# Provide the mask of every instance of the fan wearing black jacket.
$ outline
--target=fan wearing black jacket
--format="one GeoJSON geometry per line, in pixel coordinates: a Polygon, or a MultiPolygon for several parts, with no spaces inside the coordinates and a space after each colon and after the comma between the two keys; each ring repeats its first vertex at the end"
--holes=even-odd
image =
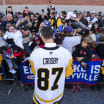
{"type": "Polygon", "coordinates": [[[81,63],[82,66],[86,68],[87,66],[85,62],[90,62],[91,61],[92,53],[91,55],[91,50],[89,46],[90,42],[91,44],[91,39],[89,37],[85,37],[87,38],[84,38],[79,46],[77,46],[77,47],[73,53],[73,58],[77,60],[77,61],[81,63]]]}

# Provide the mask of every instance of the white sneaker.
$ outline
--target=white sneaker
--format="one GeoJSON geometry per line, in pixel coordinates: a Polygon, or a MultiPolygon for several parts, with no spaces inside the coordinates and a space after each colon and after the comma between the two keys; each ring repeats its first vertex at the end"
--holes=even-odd
{"type": "Polygon", "coordinates": [[[15,74],[17,72],[13,69],[8,71],[12,74],[15,74]]]}

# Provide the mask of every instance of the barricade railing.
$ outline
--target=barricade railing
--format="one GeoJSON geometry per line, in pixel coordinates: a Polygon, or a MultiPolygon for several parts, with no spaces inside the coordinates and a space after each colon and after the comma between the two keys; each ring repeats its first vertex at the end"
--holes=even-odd
{"type": "MultiPolygon", "coordinates": [[[[87,86],[94,85],[98,84],[100,82],[101,72],[101,67],[103,62],[102,59],[92,59],[92,61],[90,62],[85,63],[89,66],[87,68],[83,68],[80,63],[75,60],[73,61],[74,67],[74,73],[68,78],[66,78],[66,84],[79,83],[87,85],[87,86]]],[[[25,85],[29,85],[34,84],[34,81],[35,77],[31,71],[30,67],[28,66],[26,66],[25,62],[21,64],[20,69],[21,82],[25,85]]]]}

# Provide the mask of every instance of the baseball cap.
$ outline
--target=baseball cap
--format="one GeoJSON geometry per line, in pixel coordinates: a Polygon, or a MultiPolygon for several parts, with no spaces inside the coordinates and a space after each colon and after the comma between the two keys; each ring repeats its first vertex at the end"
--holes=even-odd
{"type": "Polygon", "coordinates": [[[22,12],[18,12],[19,15],[23,13],[22,12]]]}
{"type": "Polygon", "coordinates": [[[29,28],[28,24],[26,22],[22,22],[20,25],[20,29],[24,30],[28,30],[29,28]]]}
{"type": "Polygon", "coordinates": [[[38,37],[37,35],[34,39],[35,42],[40,41],[39,35],[38,37]]]}
{"type": "Polygon", "coordinates": [[[52,23],[47,20],[44,20],[44,25],[46,26],[50,26],[51,24],[52,23]]]}
{"type": "Polygon", "coordinates": [[[28,6],[25,6],[25,9],[28,9],[28,6]]]}
{"type": "Polygon", "coordinates": [[[89,12],[92,14],[93,14],[97,13],[94,11],[89,12]]]}
{"type": "Polygon", "coordinates": [[[68,20],[74,18],[76,18],[76,14],[75,14],[72,12],[68,12],[66,18],[68,20]]]}
{"type": "Polygon", "coordinates": [[[24,25],[23,26],[22,24],[21,29],[25,31],[30,29],[29,28],[29,27],[24,25]]]}
{"type": "Polygon", "coordinates": [[[70,26],[68,26],[64,28],[64,32],[67,33],[69,33],[73,31],[72,27],[70,26]]]}
{"type": "Polygon", "coordinates": [[[81,14],[81,12],[79,11],[77,11],[76,14],[81,14]]]}
{"type": "Polygon", "coordinates": [[[14,15],[14,18],[17,18],[17,15],[14,15]]]}

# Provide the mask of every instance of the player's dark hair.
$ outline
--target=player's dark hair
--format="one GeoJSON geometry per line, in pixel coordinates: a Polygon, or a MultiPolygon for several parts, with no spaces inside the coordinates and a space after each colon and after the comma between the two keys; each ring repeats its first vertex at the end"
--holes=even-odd
{"type": "Polygon", "coordinates": [[[53,32],[50,26],[44,26],[41,30],[41,34],[46,40],[49,39],[53,39],[53,32]]]}

